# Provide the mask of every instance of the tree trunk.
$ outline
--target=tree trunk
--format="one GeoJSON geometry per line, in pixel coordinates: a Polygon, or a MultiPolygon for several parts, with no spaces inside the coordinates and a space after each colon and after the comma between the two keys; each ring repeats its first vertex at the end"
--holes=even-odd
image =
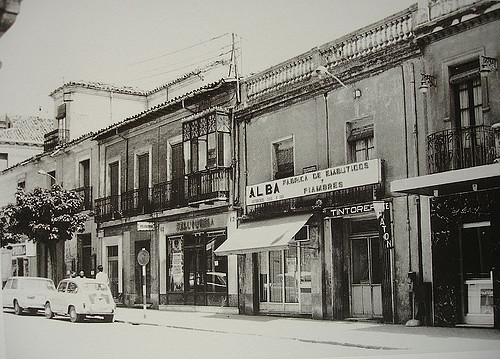
{"type": "Polygon", "coordinates": [[[58,252],[59,242],[55,242],[53,243],[47,243],[46,246],[48,252],[47,265],[47,277],[53,280],[56,285],[63,279],[63,265],[62,258],[58,252]]]}

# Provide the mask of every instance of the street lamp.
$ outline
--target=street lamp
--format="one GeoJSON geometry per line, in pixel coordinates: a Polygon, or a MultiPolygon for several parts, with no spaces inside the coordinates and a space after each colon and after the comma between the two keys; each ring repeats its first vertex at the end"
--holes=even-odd
{"type": "Polygon", "coordinates": [[[38,169],[38,174],[44,175],[50,177],[52,180],[53,178],[54,183],[57,183],[57,181],[55,177],[47,172],[41,169],[39,171],[38,169]]]}
{"type": "MultiPolygon", "coordinates": [[[[325,76],[329,76],[334,79],[345,88],[348,89],[350,88],[335,75],[328,71],[326,67],[324,66],[319,66],[313,71],[312,75],[313,77],[317,77],[320,79],[324,78],[325,76]]],[[[361,90],[353,88],[353,94],[355,99],[361,97],[361,90]]]]}

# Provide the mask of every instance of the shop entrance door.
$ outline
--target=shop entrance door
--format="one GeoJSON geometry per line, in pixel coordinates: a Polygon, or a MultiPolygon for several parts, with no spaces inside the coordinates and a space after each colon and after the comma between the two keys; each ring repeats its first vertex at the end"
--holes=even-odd
{"type": "Polygon", "coordinates": [[[350,278],[351,296],[351,315],[354,317],[365,317],[369,318],[382,317],[382,292],[381,287],[382,277],[381,272],[382,264],[380,258],[380,241],[378,236],[356,237],[351,238],[351,274],[350,278]]]}
{"type": "Polygon", "coordinates": [[[185,292],[185,296],[186,304],[201,305],[205,305],[205,259],[204,236],[201,234],[196,234],[194,235],[188,235],[185,237],[184,248],[185,248],[184,255],[184,262],[185,270],[184,274],[185,292]]]}
{"type": "Polygon", "coordinates": [[[460,234],[461,240],[461,253],[462,275],[464,287],[463,294],[464,322],[468,324],[479,325],[493,325],[494,320],[493,309],[493,282],[491,274],[491,270],[495,265],[495,258],[497,255],[498,241],[493,238],[491,231],[490,222],[469,223],[463,224],[460,234]]]}
{"type": "Polygon", "coordinates": [[[118,288],[118,248],[117,244],[112,246],[106,246],[107,254],[108,276],[109,280],[109,284],[111,292],[114,298],[117,298],[119,293],[118,288]]]}

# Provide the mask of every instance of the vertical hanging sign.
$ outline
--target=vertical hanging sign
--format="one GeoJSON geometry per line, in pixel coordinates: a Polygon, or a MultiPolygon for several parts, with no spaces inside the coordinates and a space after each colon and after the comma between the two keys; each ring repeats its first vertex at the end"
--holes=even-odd
{"type": "Polygon", "coordinates": [[[377,217],[379,236],[383,241],[385,248],[390,249],[394,248],[392,235],[391,228],[391,202],[379,201],[374,201],[373,203],[374,207],[377,217]]]}

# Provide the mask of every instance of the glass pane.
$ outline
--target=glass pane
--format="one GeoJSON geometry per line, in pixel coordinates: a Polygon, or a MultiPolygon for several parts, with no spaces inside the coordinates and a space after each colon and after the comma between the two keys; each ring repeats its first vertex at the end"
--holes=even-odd
{"type": "Polygon", "coordinates": [[[196,140],[192,140],[190,144],[191,144],[191,167],[189,172],[186,173],[197,172],[198,170],[198,141],[196,140]]]}
{"type": "Polygon", "coordinates": [[[207,163],[207,167],[210,168],[216,167],[217,161],[217,150],[216,133],[210,133],[208,136],[208,142],[207,163]]]}
{"type": "MultiPolygon", "coordinates": [[[[465,109],[469,107],[469,100],[468,93],[467,89],[463,89],[465,90],[460,90],[459,95],[459,103],[460,109],[465,109]]],[[[461,86],[462,88],[462,85],[461,86]]]]}
{"type": "Polygon", "coordinates": [[[206,290],[209,292],[220,292],[225,293],[227,286],[227,256],[216,256],[214,251],[224,240],[226,236],[220,236],[216,237],[207,237],[206,250],[206,259],[207,257],[206,266],[206,290]]]}
{"type": "Polygon", "coordinates": [[[198,170],[202,171],[206,169],[207,165],[207,138],[208,137],[204,136],[199,138],[198,143],[198,147],[199,165],[198,170]]]}
{"type": "Polygon", "coordinates": [[[352,283],[355,284],[369,283],[368,253],[368,247],[366,239],[353,239],[352,242],[352,283]]]}
{"type": "Polygon", "coordinates": [[[297,252],[297,247],[293,246],[288,249],[284,251],[285,255],[285,293],[285,303],[298,303],[298,277],[297,252]]]}
{"type": "Polygon", "coordinates": [[[302,288],[306,287],[310,288],[311,284],[311,266],[313,250],[309,248],[304,248],[312,246],[309,241],[306,242],[301,242],[300,245],[301,246],[300,251],[300,256],[301,286],[302,288]]]}
{"type": "Polygon", "coordinates": [[[184,142],[183,147],[184,161],[185,167],[184,171],[188,174],[191,173],[191,149],[190,142],[184,142]]]}
{"type": "Polygon", "coordinates": [[[282,281],[282,251],[270,251],[269,254],[270,278],[270,301],[279,303],[283,302],[282,291],[283,286],[282,281]]]}
{"type": "Polygon", "coordinates": [[[261,252],[258,254],[259,258],[259,285],[260,301],[263,302],[267,302],[268,300],[268,265],[267,258],[268,252],[261,252]]]}
{"type": "Polygon", "coordinates": [[[170,238],[168,242],[169,268],[169,276],[168,291],[184,291],[183,261],[182,242],[182,238],[170,238]]]}

